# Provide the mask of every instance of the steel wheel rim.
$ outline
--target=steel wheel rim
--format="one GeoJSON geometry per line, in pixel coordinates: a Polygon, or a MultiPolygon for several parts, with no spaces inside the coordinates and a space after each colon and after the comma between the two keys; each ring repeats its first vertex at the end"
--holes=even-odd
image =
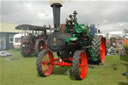
{"type": "Polygon", "coordinates": [[[79,71],[81,79],[84,79],[86,77],[87,73],[88,66],[87,57],[85,53],[83,52],[81,52],[79,62],[79,71]],[[82,66],[81,67],[81,65],[82,65],[82,66]]]}
{"type": "Polygon", "coordinates": [[[52,72],[54,64],[53,66],[52,62],[53,64],[53,56],[51,52],[50,51],[46,51],[48,52],[43,56],[41,57],[43,57],[42,60],[42,71],[45,76],[49,76],[52,72]]]}
{"type": "Polygon", "coordinates": [[[104,63],[105,59],[105,43],[103,37],[101,38],[100,49],[100,58],[102,65],[104,63]]]}

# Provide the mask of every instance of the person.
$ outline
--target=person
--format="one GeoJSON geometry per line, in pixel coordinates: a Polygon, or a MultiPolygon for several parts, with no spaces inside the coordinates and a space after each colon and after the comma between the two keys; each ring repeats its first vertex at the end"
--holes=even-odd
{"type": "Polygon", "coordinates": [[[0,42],[0,52],[2,50],[1,43],[1,39],[0,42]]]}
{"type": "Polygon", "coordinates": [[[0,40],[0,49],[1,51],[4,50],[4,44],[3,40],[0,40]]]}

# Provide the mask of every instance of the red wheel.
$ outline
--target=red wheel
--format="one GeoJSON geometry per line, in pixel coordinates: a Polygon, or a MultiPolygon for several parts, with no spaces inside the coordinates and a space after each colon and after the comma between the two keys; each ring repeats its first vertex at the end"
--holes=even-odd
{"type": "Polygon", "coordinates": [[[104,40],[103,36],[94,36],[92,42],[92,48],[95,53],[96,57],[95,55],[96,59],[96,61],[95,61],[98,65],[100,63],[104,64],[105,60],[105,38],[104,40]]]}
{"type": "Polygon", "coordinates": [[[74,53],[73,60],[73,69],[74,75],[76,79],[81,80],[85,78],[87,74],[88,65],[86,53],[83,51],[77,51],[74,53]]]}
{"type": "Polygon", "coordinates": [[[48,76],[52,73],[54,67],[53,63],[54,61],[53,54],[49,51],[44,50],[40,52],[37,58],[37,70],[40,76],[45,76],[43,77],[48,76]]]}
{"type": "Polygon", "coordinates": [[[104,63],[105,59],[105,42],[103,37],[101,38],[100,47],[100,60],[102,64],[104,63]]]}

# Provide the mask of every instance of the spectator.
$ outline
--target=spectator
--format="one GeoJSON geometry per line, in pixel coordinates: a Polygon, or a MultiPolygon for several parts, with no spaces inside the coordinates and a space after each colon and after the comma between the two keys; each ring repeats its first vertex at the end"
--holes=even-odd
{"type": "Polygon", "coordinates": [[[0,52],[2,50],[1,39],[0,41],[0,52]]]}
{"type": "Polygon", "coordinates": [[[1,50],[4,50],[4,43],[2,39],[1,42],[1,50]]]}

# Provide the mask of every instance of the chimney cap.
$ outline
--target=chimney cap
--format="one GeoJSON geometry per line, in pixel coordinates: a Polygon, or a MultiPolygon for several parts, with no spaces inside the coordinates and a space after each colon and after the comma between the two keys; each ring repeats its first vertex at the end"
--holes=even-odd
{"type": "Polygon", "coordinates": [[[60,7],[62,7],[62,4],[60,3],[54,3],[50,5],[52,6],[51,7],[55,6],[60,7]]]}

